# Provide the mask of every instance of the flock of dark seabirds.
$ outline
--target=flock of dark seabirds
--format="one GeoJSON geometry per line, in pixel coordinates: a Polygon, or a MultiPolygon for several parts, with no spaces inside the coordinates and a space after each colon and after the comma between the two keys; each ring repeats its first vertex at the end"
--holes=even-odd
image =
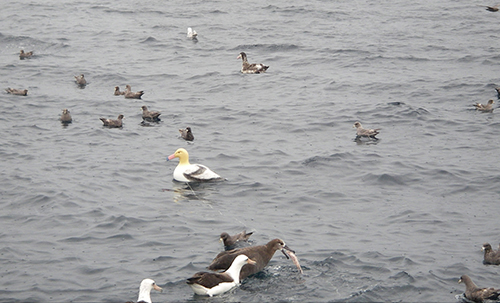
{"type": "MultiPolygon", "coordinates": [[[[220,240],[224,245],[225,250],[219,253],[207,268],[214,272],[199,272],[188,278],[186,282],[197,295],[208,296],[220,295],[238,286],[242,280],[263,270],[274,255],[276,251],[280,250],[288,260],[290,258],[302,275],[302,269],[294,251],[287,246],[282,239],[273,239],[264,245],[252,246],[247,242],[252,233],[244,231],[232,236],[225,232],[220,235],[220,240]]],[[[180,147],[175,153],[167,157],[167,161],[179,157],[179,162],[173,173],[174,180],[181,182],[201,182],[226,180],[202,164],[190,164],[188,151],[180,147]]],[[[465,284],[466,289],[463,295],[466,300],[473,302],[483,302],[487,300],[500,300],[500,289],[478,287],[467,274],[463,274],[457,282],[465,284]]],[[[152,303],[150,293],[152,289],[163,291],[152,279],[147,278],[140,283],[139,294],[137,302],[152,303]]],[[[248,74],[257,74],[264,73],[270,67],[263,64],[252,64],[248,63],[246,54],[242,51],[236,59],[242,59],[241,73],[248,74]]],[[[500,265],[500,245],[495,252],[489,243],[484,243],[482,247],[484,254],[483,264],[494,265],[500,265]]],[[[356,140],[378,140],[379,129],[364,129],[359,121],[352,126],[356,128],[356,140]]],[[[132,99],[140,99],[144,95],[144,91],[133,92],[130,85],[126,85],[125,91],[120,91],[119,86],[115,87],[114,95],[132,99]]],[[[161,121],[159,117],[161,113],[157,111],[149,111],[145,104],[142,108],[142,123],[157,123],[161,121]]],[[[121,128],[124,116],[120,114],[116,119],[100,118],[104,127],[115,128],[121,128]]],[[[484,104],[473,104],[476,110],[483,112],[493,112],[493,99],[484,104]]],[[[63,109],[60,118],[61,123],[66,126],[73,122],[69,109],[63,109]]],[[[188,141],[193,141],[194,137],[190,127],[179,129],[181,137],[188,141]]],[[[6,92],[13,95],[27,96],[29,90],[7,88],[6,92]]],[[[83,74],[74,77],[76,84],[81,88],[85,88],[87,82],[83,74]]],[[[21,60],[34,58],[34,51],[26,52],[21,50],[19,56],[21,60]]],[[[189,39],[197,40],[197,33],[192,28],[188,28],[187,35],[189,39]]],[[[497,12],[500,5],[495,6],[486,6],[488,11],[497,12]]],[[[498,99],[500,99],[500,87],[496,87],[498,99]]]]}

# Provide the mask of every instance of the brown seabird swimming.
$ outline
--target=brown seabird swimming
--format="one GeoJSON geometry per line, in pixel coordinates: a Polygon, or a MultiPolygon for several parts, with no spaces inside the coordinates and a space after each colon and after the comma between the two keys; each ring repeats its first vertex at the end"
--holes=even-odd
{"type": "Polygon", "coordinates": [[[60,121],[65,124],[70,123],[72,122],[72,118],[68,109],[63,109],[62,112],[62,114],[60,118],[60,121]]]}
{"type": "Polygon", "coordinates": [[[116,96],[123,95],[126,93],[121,91],[120,90],[119,86],[115,86],[114,95],[116,96]]]}
{"type": "Polygon", "coordinates": [[[85,78],[84,79],[84,74],[82,74],[78,76],[74,76],[75,80],[76,83],[81,87],[82,87],[86,86],[87,82],[85,78]]]}
{"type": "Polygon", "coordinates": [[[246,247],[222,252],[217,255],[208,267],[208,269],[215,271],[220,270],[224,270],[228,268],[236,257],[241,254],[245,254],[257,263],[245,265],[242,269],[240,275],[240,279],[243,279],[251,275],[262,271],[274,255],[277,250],[281,250],[284,255],[289,258],[286,251],[293,251],[287,246],[283,240],[279,239],[274,239],[263,245],[246,247]]]}
{"type": "Polygon", "coordinates": [[[115,121],[114,119],[100,118],[100,119],[103,123],[103,125],[112,128],[118,128],[122,127],[122,120],[124,117],[124,116],[120,114],[115,121]]]}
{"type": "Polygon", "coordinates": [[[486,7],[486,10],[491,12],[495,12],[499,11],[499,7],[500,5],[498,4],[494,6],[479,5],[477,6],[486,7]]]}
{"type": "Polygon", "coordinates": [[[218,295],[226,292],[240,284],[240,272],[243,266],[256,264],[256,262],[250,259],[245,254],[241,254],[235,257],[231,265],[226,271],[221,273],[199,272],[194,275],[190,278],[188,278],[186,283],[191,287],[196,294],[201,295],[207,295],[211,297],[214,295],[218,295]]]}
{"type": "Polygon", "coordinates": [[[140,91],[134,92],[131,91],[131,86],[127,84],[126,87],[124,96],[125,98],[134,99],[141,99],[141,98],[144,93],[144,91],[140,91]]]}
{"type": "Polygon", "coordinates": [[[143,120],[149,121],[152,122],[156,122],[160,121],[159,115],[160,117],[161,113],[157,111],[149,111],[147,107],[145,105],[141,107],[142,111],[142,116],[143,120]]]}
{"type": "Polygon", "coordinates": [[[179,132],[182,138],[188,141],[192,141],[194,140],[194,136],[193,135],[190,127],[186,127],[185,129],[179,129],[179,132]]]}
{"type": "Polygon", "coordinates": [[[241,72],[247,74],[254,74],[263,73],[270,67],[260,63],[258,64],[252,64],[248,63],[247,58],[247,56],[245,52],[241,52],[237,58],[238,59],[242,58],[242,65],[241,72]]]}
{"type": "Polygon", "coordinates": [[[496,251],[492,249],[491,245],[488,243],[484,243],[481,250],[484,252],[484,257],[483,264],[485,264],[500,265],[500,249],[496,251]]]}
{"type": "Polygon", "coordinates": [[[24,59],[31,58],[33,55],[33,51],[32,51],[25,53],[21,48],[19,56],[21,60],[24,59]]]}
{"type": "Polygon", "coordinates": [[[472,105],[475,106],[475,109],[482,112],[493,112],[494,108],[493,107],[494,100],[490,99],[487,104],[476,103],[472,105]]]}
{"type": "Polygon", "coordinates": [[[367,129],[363,128],[360,122],[355,122],[353,126],[353,127],[357,129],[357,137],[367,137],[375,139],[379,139],[375,137],[379,132],[380,129],[367,129]]]}
{"type": "Polygon", "coordinates": [[[23,89],[16,89],[8,88],[7,87],[6,92],[10,94],[15,95],[27,96],[28,91],[27,89],[21,90],[23,89]]]}
{"type": "Polygon", "coordinates": [[[474,283],[468,275],[463,275],[458,281],[458,283],[465,283],[466,288],[464,296],[469,300],[480,303],[486,300],[498,300],[500,293],[500,289],[488,288],[480,288],[476,285],[474,283]]]}
{"type": "Polygon", "coordinates": [[[226,250],[230,250],[234,249],[237,244],[241,242],[246,242],[253,233],[254,232],[251,232],[247,233],[245,229],[243,231],[239,233],[232,236],[230,235],[226,232],[221,233],[220,237],[220,241],[222,241],[224,245],[226,250]]]}

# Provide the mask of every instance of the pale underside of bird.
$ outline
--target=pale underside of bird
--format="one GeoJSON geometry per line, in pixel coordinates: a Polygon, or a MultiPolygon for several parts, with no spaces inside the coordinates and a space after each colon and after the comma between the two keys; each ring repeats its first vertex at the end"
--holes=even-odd
{"type": "Polygon", "coordinates": [[[190,27],[187,30],[187,38],[192,39],[197,39],[198,34],[197,33],[197,32],[190,27]]]}
{"type": "Polygon", "coordinates": [[[243,266],[247,264],[253,265],[257,262],[248,258],[248,256],[241,254],[234,259],[231,265],[226,271],[221,273],[203,272],[199,272],[187,279],[187,283],[197,295],[207,295],[211,297],[215,295],[219,295],[224,293],[239,285],[240,283],[240,272],[243,266]]]}
{"type": "Polygon", "coordinates": [[[357,129],[356,134],[357,134],[357,138],[363,137],[368,138],[377,139],[375,136],[379,134],[379,130],[381,129],[367,129],[363,128],[360,122],[355,122],[353,126],[353,127],[357,129]]]}
{"type": "Polygon", "coordinates": [[[476,110],[483,112],[491,112],[494,110],[493,106],[494,100],[490,99],[487,104],[476,103],[472,105],[474,106],[476,110]]]}
{"type": "Polygon", "coordinates": [[[242,65],[241,72],[247,74],[256,74],[263,73],[270,67],[261,63],[257,63],[249,64],[247,60],[247,56],[245,52],[241,52],[238,56],[237,59],[242,59],[242,65]]]}
{"type": "Polygon", "coordinates": [[[67,124],[65,123],[70,123],[72,122],[72,118],[69,110],[67,109],[63,109],[62,112],[60,119],[61,122],[67,124]]]}

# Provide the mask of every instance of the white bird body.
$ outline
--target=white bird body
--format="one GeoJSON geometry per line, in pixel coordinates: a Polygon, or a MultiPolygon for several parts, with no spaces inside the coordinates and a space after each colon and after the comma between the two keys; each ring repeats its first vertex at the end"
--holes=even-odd
{"type": "Polygon", "coordinates": [[[141,302],[152,303],[152,301],[150,295],[151,290],[154,289],[161,292],[162,290],[163,289],[156,285],[155,281],[151,279],[144,279],[141,283],[140,285],[139,294],[137,302],[141,302]]]}
{"type": "Polygon", "coordinates": [[[188,279],[188,284],[197,295],[207,295],[211,297],[215,295],[219,295],[224,293],[239,285],[240,283],[240,272],[242,267],[247,264],[255,264],[255,261],[251,260],[247,256],[242,254],[236,257],[229,268],[225,272],[221,273],[200,272],[196,273],[193,277],[188,279]]]}
{"type": "Polygon", "coordinates": [[[187,38],[193,39],[197,37],[197,32],[190,27],[187,30],[187,38]]]}
{"type": "Polygon", "coordinates": [[[179,163],[175,169],[173,174],[174,180],[182,182],[199,182],[214,181],[223,180],[223,178],[208,168],[207,166],[199,164],[189,164],[189,155],[187,151],[183,148],[179,148],[176,152],[168,157],[167,160],[171,160],[175,158],[179,158],[179,163]]]}

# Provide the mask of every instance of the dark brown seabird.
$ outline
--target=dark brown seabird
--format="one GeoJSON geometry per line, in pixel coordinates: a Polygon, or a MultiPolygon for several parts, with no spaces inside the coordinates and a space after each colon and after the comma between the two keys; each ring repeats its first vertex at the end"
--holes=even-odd
{"type": "Polygon", "coordinates": [[[227,270],[235,258],[241,254],[245,254],[257,263],[253,265],[249,264],[243,266],[240,275],[240,279],[243,279],[251,275],[262,271],[269,262],[277,250],[281,250],[284,255],[289,258],[286,251],[293,251],[287,246],[283,240],[279,239],[273,239],[264,245],[245,247],[243,248],[220,252],[208,267],[208,269],[215,271],[220,270],[227,270]]]}
{"type": "Polygon", "coordinates": [[[85,78],[84,79],[84,74],[79,75],[81,76],[74,76],[75,80],[76,83],[81,87],[82,87],[86,86],[87,82],[85,78]]]}
{"type": "Polygon", "coordinates": [[[23,89],[16,89],[8,88],[7,87],[6,92],[10,94],[15,95],[27,96],[28,91],[27,89],[21,90],[23,89]]]}
{"type": "Polygon", "coordinates": [[[179,129],[179,132],[182,138],[188,141],[193,141],[194,139],[194,135],[193,135],[190,127],[186,127],[186,129],[179,129]]]}
{"type": "Polygon", "coordinates": [[[160,117],[161,113],[157,111],[149,111],[147,107],[145,105],[141,107],[142,111],[142,118],[147,121],[154,122],[160,121],[159,115],[160,117]]]}
{"type": "Polygon", "coordinates": [[[21,60],[25,59],[30,58],[33,56],[33,51],[32,51],[25,53],[24,50],[21,49],[20,51],[20,55],[19,56],[21,60]]]}
{"type": "Polygon", "coordinates": [[[482,251],[484,252],[484,257],[483,264],[485,264],[500,265],[500,249],[496,251],[494,251],[489,243],[484,243],[482,247],[482,251]]]}
{"type": "Polygon", "coordinates": [[[132,92],[131,90],[131,86],[127,84],[126,87],[124,96],[125,98],[134,99],[141,99],[141,98],[144,93],[144,91],[132,92]]]}
{"type": "Polygon", "coordinates": [[[121,91],[120,90],[119,86],[115,86],[115,87],[114,95],[116,96],[123,95],[126,93],[121,91]]]}
{"type": "Polygon", "coordinates": [[[103,122],[103,125],[109,127],[114,128],[118,128],[122,127],[122,120],[124,117],[124,116],[120,114],[116,120],[112,119],[102,118],[99,119],[103,122]]]}
{"type": "Polygon", "coordinates": [[[494,6],[479,5],[477,6],[486,7],[486,10],[491,12],[495,12],[499,11],[499,8],[500,4],[498,4],[494,6]]]}
{"type": "Polygon", "coordinates": [[[498,300],[500,293],[500,289],[488,288],[479,288],[471,279],[468,275],[463,275],[458,281],[458,283],[465,283],[466,289],[464,294],[467,299],[477,303],[481,303],[485,300],[498,300]]]}
{"type": "MultiPolygon", "coordinates": [[[[246,242],[253,233],[254,232],[251,232],[247,233],[245,229],[243,231],[239,233],[232,236],[225,232],[221,233],[220,238],[220,242],[221,240],[226,248],[230,248],[234,246],[239,242],[246,242]]],[[[225,250],[229,250],[231,249],[227,249],[225,250]]]]}

